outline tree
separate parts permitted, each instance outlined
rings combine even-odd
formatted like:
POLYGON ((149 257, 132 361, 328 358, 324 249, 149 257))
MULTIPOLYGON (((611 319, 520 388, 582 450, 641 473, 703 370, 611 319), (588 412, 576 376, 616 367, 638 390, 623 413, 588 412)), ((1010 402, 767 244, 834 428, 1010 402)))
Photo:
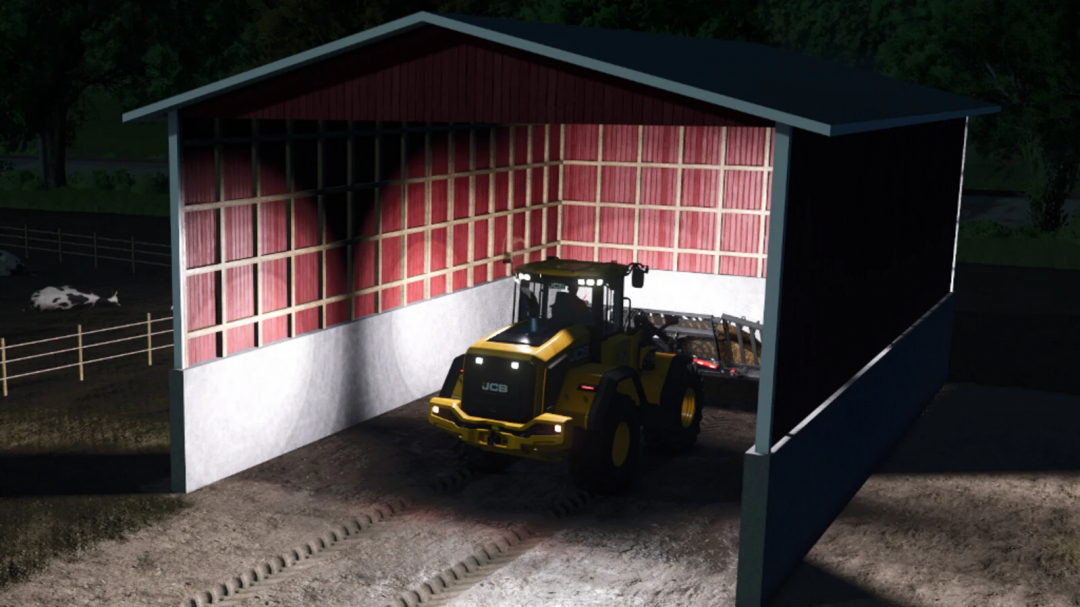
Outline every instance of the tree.
POLYGON ((1080 3, 1068 0, 769 0, 768 25, 772 37, 780 44, 813 55, 1001 105, 1001 114, 972 118, 968 139, 983 154, 999 164, 1020 157, 1034 169, 1034 178, 1024 189, 1031 197, 1031 221, 1039 230, 1052 231, 1064 225, 1063 201, 1076 184, 1080 150, 1080 3))
POLYGON ((183 88, 204 77, 219 75, 222 65, 237 58, 224 51, 234 45, 241 21, 236 21, 234 8, 247 6, 240 0, 176 0, 172 3, 149 3, 133 0, 4 0, 0 5, 0 111, 28 134, 37 138, 41 175, 46 187, 66 186, 65 160, 67 147, 72 143, 76 128, 88 115, 85 92, 96 87, 119 92, 129 103, 153 99, 164 92, 183 88), (229 34, 214 40, 212 34, 229 34))
POLYGON ((1000 162, 1018 155, 1034 169, 1035 177, 1025 190, 1031 197, 1031 223, 1045 233, 1065 226, 1064 200, 1076 185, 1080 148, 1080 4, 1070 0, 1033 2, 1029 0, 917 0, 912 16, 882 47, 878 56, 883 72, 1002 105, 1001 114, 971 120, 971 137, 978 149, 1000 162))

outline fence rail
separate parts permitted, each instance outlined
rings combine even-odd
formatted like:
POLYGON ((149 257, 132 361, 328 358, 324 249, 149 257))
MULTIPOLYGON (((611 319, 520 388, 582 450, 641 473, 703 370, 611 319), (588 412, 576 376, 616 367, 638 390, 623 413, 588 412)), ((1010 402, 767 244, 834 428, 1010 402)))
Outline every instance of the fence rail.
POLYGON ((94 266, 98 267, 98 260, 111 260, 129 262, 134 274, 137 264, 171 267, 171 245, 136 240, 133 235, 129 240, 99 236, 95 232, 90 235, 64 232, 59 227, 55 231, 32 229, 25 225, 21 227, 0 225, 0 245, 23 250, 24 258, 29 259, 32 251, 37 251, 56 254, 58 261, 62 264, 64 255, 90 257, 94 258, 94 266), (115 251, 127 253, 124 257, 104 254, 115 251), (100 243, 123 243, 128 246, 114 246, 100 243), (139 256, 149 256, 158 260, 138 259, 139 256), (54 245, 53 249, 41 245, 54 245), (149 246, 160 250, 147 250, 149 246))
POLYGON ((172 321, 172 316, 153 319, 151 313, 147 313, 145 322, 132 323, 84 332, 81 324, 77 326, 76 333, 62 336, 8 345, 5 338, 0 337, 0 379, 4 398, 9 395, 8 381, 63 369, 78 367, 79 373, 79 381, 85 381, 85 367, 90 364, 123 357, 146 353, 148 366, 153 366, 153 351, 171 347, 173 343, 154 346, 152 337, 172 332, 171 328, 162 330, 154 331, 154 323, 172 321), (78 362, 9 375, 9 365, 43 357, 71 352, 78 352, 78 362), (84 353, 91 348, 139 339, 146 339, 146 348, 87 360, 84 353), (76 346, 29 355, 10 359, 7 351, 25 347, 65 339, 76 339, 76 346), (146 326, 146 333, 138 335, 88 344, 84 344, 83 338, 88 335, 120 330, 138 326, 146 326))

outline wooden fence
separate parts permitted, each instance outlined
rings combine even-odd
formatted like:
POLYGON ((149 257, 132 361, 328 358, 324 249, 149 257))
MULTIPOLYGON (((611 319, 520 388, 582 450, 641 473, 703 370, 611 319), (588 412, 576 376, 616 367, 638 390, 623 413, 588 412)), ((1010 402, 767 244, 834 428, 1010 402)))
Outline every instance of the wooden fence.
POLYGON ((96 232, 89 235, 84 234, 64 233, 59 227, 55 231, 31 229, 25 225, 21 227, 7 226, 0 226, 0 245, 23 251, 24 260, 31 258, 31 251, 38 251, 57 255, 58 262, 62 263, 64 255, 73 256, 93 257, 94 267, 98 267, 99 260, 130 262, 133 274, 137 264, 171 267, 171 245, 138 241, 133 236, 127 240, 97 236, 96 232), (139 259, 138 256, 150 256, 151 260, 139 259))
POLYGON ((172 343, 158 346, 153 346, 153 336, 172 333, 172 327, 157 331, 153 331, 153 324, 172 320, 171 316, 152 320, 151 314, 147 313, 145 322, 134 323, 83 332, 81 325, 77 325, 77 333, 17 344, 8 345, 5 339, 0 336, 0 381, 4 397, 9 395, 8 382, 11 380, 59 370, 77 367, 80 381, 84 381, 86 365, 122 357, 146 353, 148 366, 153 365, 153 351, 172 347, 172 343), (11 375, 7 374, 10 364, 69 352, 78 352, 78 362, 11 375), (146 348, 113 355, 89 359, 85 357, 86 351, 96 347, 128 341, 146 339, 146 348), (76 346, 9 359, 9 350, 55 341, 76 339, 76 346), (146 326, 145 334, 89 344, 84 344, 83 340, 85 336, 115 331, 136 326, 146 326))

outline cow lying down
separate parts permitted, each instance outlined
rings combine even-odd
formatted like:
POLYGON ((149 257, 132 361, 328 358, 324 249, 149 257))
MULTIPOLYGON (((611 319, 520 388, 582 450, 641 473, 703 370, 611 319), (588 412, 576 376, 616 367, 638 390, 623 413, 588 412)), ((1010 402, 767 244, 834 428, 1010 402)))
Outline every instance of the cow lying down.
POLYGON ((117 291, 107 299, 93 293, 83 293, 70 286, 61 287, 47 287, 32 294, 31 303, 36 311, 46 311, 69 310, 100 306, 119 306, 117 291))
POLYGON ((19 258, 12 254, 4 250, 0 250, 0 277, 20 276, 24 276, 28 274, 26 268, 19 258))

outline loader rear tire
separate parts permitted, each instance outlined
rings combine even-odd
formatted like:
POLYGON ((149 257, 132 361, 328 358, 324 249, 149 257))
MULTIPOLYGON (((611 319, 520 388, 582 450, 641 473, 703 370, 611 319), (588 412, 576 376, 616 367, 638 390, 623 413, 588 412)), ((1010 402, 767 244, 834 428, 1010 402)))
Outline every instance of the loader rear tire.
POLYGON ((642 437, 639 412, 631 399, 623 394, 616 394, 608 408, 600 418, 598 426, 587 431, 577 430, 570 459, 572 475, 578 488, 599 493, 618 493, 629 489, 636 480, 641 454, 642 437))
POLYGON ((659 406, 649 417, 645 432, 645 441, 649 451, 666 454, 675 454, 685 452, 693 447, 700 432, 703 403, 703 383, 692 362, 685 360, 681 356, 674 359, 662 388, 659 406))

